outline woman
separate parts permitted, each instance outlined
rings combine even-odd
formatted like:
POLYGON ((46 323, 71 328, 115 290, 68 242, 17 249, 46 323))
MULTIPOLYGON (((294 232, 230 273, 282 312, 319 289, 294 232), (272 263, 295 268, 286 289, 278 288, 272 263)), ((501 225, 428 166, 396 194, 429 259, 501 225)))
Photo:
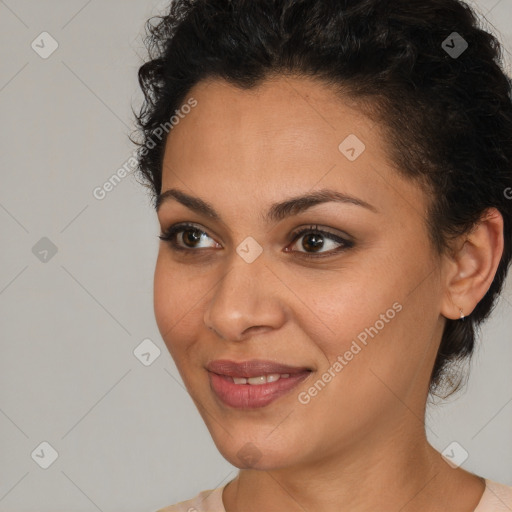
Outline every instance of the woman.
POLYGON ((223 457, 241 470, 230 483, 160 511, 316 511, 489 511, 512 510, 512 488, 461 469, 465 448, 454 442, 442 455, 428 443, 425 433, 425 406, 429 396, 452 393, 462 381, 456 365, 472 355, 476 328, 488 315, 502 288, 512 253, 512 119, 511 86, 499 63, 499 41, 480 28, 472 9, 457 0, 365 0, 348 2, 329 0, 177 0, 155 26, 149 25, 149 60, 138 70, 145 101, 137 120, 140 131, 139 170, 155 199, 162 240, 155 269, 154 300, 156 322, 185 384, 223 457))

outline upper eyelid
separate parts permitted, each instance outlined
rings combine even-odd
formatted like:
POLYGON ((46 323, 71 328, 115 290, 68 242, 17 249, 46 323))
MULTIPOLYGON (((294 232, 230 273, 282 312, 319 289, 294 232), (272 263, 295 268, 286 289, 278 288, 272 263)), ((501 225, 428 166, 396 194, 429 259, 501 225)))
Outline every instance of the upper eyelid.
MULTIPOLYGON (((302 231, 306 230, 315 231, 323 231, 333 235, 342 237, 344 236, 349 237, 349 235, 339 230, 335 230, 339 233, 332 233, 328 230, 336 228, 325 227, 321 224, 315 223, 311 223, 293 229, 292 232, 293 234, 297 234, 302 231)), ((194 228, 209 235, 210 231, 212 231, 207 228, 205 228, 199 224, 192 222, 177 222, 179 223, 172 224, 168 227, 162 230, 163 233, 170 230, 175 228, 177 229, 184 230, 188 228, 190 229, 194 228)))
MULTIPOLYGON (((315 224, 310 223, 309 225, 304 225, 293 229, 291 234, 293 243, 298 238, 310 232, 320 232, 328 236, 333 241, 340 243, 336 238, 340 239, 347 243, 353 243, 352 237, 344 232, 332 233, 329 228, 317 223, 315 224)), ((204 233, 213 240, 218 243, 214 236, 213 238, 208 230, 203 228, 201 225, 191 222, 180 222, 173 224, 161 232, 164 236, 166 232, 173 230, 175 235, 189 229, 196 229, 202 233, 204 233)), ((195 249, 189 249, 193 251, 195 249)))
POLYGON ((188 229, 196 229, 201 232, 207 234, 211 239, 217 238, 221 238, 213 231, 213 237, 210 229, 206 229, 199 224, 192 222, 178 222, 172 224, 165 228, 161 228, 161 234, 164 235, 172 230, 176 230, 177 233, 181 232, 188 229))

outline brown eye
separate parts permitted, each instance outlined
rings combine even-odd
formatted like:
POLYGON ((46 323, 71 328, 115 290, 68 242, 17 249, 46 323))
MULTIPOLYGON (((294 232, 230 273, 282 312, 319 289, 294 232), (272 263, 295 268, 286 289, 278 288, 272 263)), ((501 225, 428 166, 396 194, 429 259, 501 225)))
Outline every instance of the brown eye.
POLYGON ((332 255, 346 249, 353 247, 355 243, 332 233, 318 229, 317 226, 310 226, 310 227, 295 233, 293 240, 294 244, 297 245, 297 241, 302 237, 302 242, 300 246, 304 251, 299 250, 294 252, 302 253, 302 255, 316 257, 317 253, 319 257, 332 255), (329 249, 332 246, 332 250, 322 251, 325 248, 329 249))
MULTIPOLYGON (((171 227, 159 236, 160 239, 169 243, 173 249, 178 251, 181 250, 188 252, 192 252, 202 248, 197 246, 198 243, 205 239, 210 238, 206 232, 191 224, 178 224, 171 227)), ((214 245, 210 245, 209 247, 215 247, 215 242, 214 245)))
MULTIPOLYGON (((315 226, 311 226, 297 232, 292 235, 294 244, 298 245, 298 239, 302 238, 303 240, 300 246, 303 250, 288 250, 285 252, 294 252, 306 257, 318 257, 331 256, 354 246, 354 242, 333 233, 319 229, 315 226), (325 248, 329 249, 324 251, 325 248)), ((172 226, 158 237, 162 240, 168 242, 172 250, 180 252, 185 255, 191 255, 195 253, 202 253, 198 249, 213 248, 218 248, 219 244, 212 239, 205 231, 192 224, 178 224, 172 226), (213 245, 201 247, 197 244, 210 238, 213 242, 213 245)))
POLYGON ((185 244, 189 247, 195 247, 195 244, 201 240, 202 236, 202 232, 196 229, 186 229, 181 231, 182 235, 182 239, 185 244))
POLYGON ((323 246, 325 242, 324 239, 324 235, 316 233, 310 233, 303 236, 302 247, 308 250, 315 252, 319 251, 323 246))

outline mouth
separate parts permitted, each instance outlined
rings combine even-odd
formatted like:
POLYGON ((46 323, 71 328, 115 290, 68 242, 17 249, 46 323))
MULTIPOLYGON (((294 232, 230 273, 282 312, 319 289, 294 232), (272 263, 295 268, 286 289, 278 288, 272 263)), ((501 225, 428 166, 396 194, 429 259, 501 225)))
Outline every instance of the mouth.
POLYGON ((306 379, 312 373, 312 369, 307 367, 292 366, 263 360, 251 360, 238 363, 230 360, 217 360, 209 363, 206 367, 209 373, 210 385, 212 390, 225 405, 236 408, 248 409, 264 407, 284 395, 292 391, 298 384, 306 379))

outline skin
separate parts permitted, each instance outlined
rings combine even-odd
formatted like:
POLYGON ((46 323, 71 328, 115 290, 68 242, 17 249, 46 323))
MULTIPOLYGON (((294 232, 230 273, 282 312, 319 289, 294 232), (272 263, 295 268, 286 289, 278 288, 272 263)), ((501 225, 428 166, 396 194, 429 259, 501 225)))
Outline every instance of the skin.
POLYGON ((158 218, 162 231, 179 222, 191 222, 208 235, 195 243, 179 234, 176 243, 194 253, 187 257, 173 250, 169 242, 161 241, 155 272, 154 301, 156 322, 184 382, 221 454, 241 471, 224 489, 223 500, 227 512, 294 511, 473 511, 485 488, 484 480, 464 470, 451 468, 426 440, 424 421, 429 380, 446 318, 458 319, 460 307, 468 316, 492 283, 503 249, 503 218, 491 208, 472 233, 454 242, 452 255, 439 255, 431 245, 425 221, 430 198, 413 182, 400 176, 386 153, 386 143, 379 126, 363 115, 356 102, 335 95, 327 85, 313 79, 279 75, 246 92, 218 79, 200 82, 189 93, 199 104, 174 127, 167 140, 163 163, 163 191, 174 188, 209 202, 221 216, 221 222, 195 212, 171 198, 160 205, 158 218), (211 389, 205 365, 214 359, 265 359, 314 369, 306 380, 291 392, 263 408, 243 411, 222 404, 211 389), (275 223, 265 223, 262 217, 272 203, 324 188, 350 194, 372 205, 376 211, 352 204, 327 202, 275 223), (308 390, 365 329, 375 324, 396 302, 403 307, 307 405, 299 402, 297 393, 308 390), (334 254, 340 244, 326 237, 319 252, 330 256, 307 259, 302 254, 315 254, 308 233, 293 241, 291 232, 311 224, 340 236, 349 235, 355 246, 334 254), (355 161, 349 161, 337 146, 350 134, 355 134, 367 147, 355 161), (251 264, 244 260, 235 250, 250 235, 264 250, 251 264), (250 442, 256 459, 249 465, 236 454, 250 442))

